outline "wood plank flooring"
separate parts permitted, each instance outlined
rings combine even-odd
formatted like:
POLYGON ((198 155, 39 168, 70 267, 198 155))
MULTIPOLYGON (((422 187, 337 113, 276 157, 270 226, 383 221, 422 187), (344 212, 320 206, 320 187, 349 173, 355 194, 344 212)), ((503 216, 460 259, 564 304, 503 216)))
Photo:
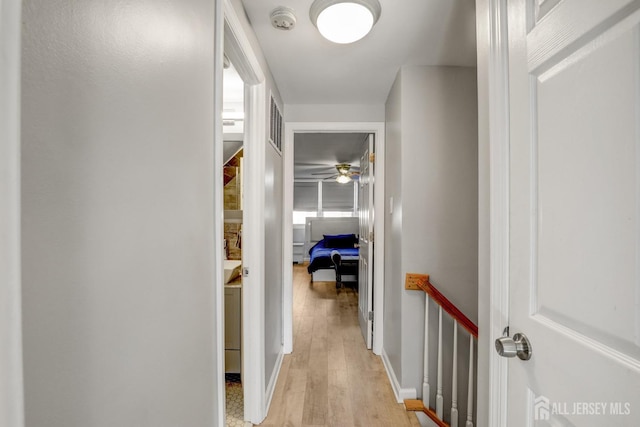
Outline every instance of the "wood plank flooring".
POLYGON ((416 427, 420 425, 414 413, 406 412, 402 404, 397 403, 380 357, 367 350, 359 327, 357 315, 358 296, 351 288, 336 289, 335 282, 315 282, 311 284, 305 266, 295 264, 293 274, 294 287, 293 316, 294 335, 293 340, 293 353, 285 356, 267 418, 260 426, 268 427, 345 426, 416 427))

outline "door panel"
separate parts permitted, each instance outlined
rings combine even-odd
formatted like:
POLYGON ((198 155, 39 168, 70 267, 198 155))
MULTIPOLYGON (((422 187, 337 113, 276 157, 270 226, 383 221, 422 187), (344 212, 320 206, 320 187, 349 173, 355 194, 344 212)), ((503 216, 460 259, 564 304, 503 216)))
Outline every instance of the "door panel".
MULTIPOLYGON (((538 154, 537 167, 532 171, 533 193, 537 193, 537 280, 533 283, 538 313, 588 336, 595 336, 618 348, 638 334, 635 308, 638 277, 636 269, 638 201, 637 194, 635 108, 637 94, 627 86, 637 78, 637 30, 623 34, 602 46, 587 45, 536 78, 534 85, 534 104, 537 97, 537 119, 532 126, 539 131, 537 140, 533 140, 532 148, 538 154), (618 111, 615 120, 607 119, 608 111, 618 111), (607 283, 618 283, 614 293, 607 283), (618 311, 616 316, 610 316, 612 310, 618 311)), ((639 357, 637 345, 634 354, 639 357)))
POLYGON ((527 334, 534 352, 531 361, 509 360, 508 425, 637 426, 640 421, 640 195, 640 2, 619 0, 545 1, 524 0, 509 2, 510 176, 510 332, 527 334))
POLYGON ((359 268, 358 281, 359 303, 359 322, 367 348, 371 349, 372 345, 373 323, 369 316, 372 311, 373 281, 373 242, 371 238, 373 234, 373 164, 370 160, 370 153, 373 153, 374 145, 373 135, 369 135, 360 163, 360 173, 358 193, 359 231, 359 268))

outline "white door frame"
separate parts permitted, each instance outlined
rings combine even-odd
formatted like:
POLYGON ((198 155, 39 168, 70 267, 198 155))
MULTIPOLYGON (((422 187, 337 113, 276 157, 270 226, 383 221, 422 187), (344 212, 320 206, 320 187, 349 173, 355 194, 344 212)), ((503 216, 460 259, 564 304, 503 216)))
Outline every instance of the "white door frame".
POLYGON ((0 0, 0 221, 0 344, 0 423, 3 427, 22 427, 24 423, 24 393, 23 388, 21 294, 20 227, 20 76, 21 50, 21 0, 0 0))
POLYGON ((500 336, 509 319, 509 134, 508 76, 507 0, 476 0, 478 78, 479 136, 480 153, 479 164, 479 216, 480 233, 479 246, 479 328, 480 332, 478 364, 478 372, 488 370, 488 375, 478 378, 478 426, 506 427, 507 399, 507 359, 499 357, 494 349, 494 340, 500 336), (482 256, 488 252, 489 257, 482 256))
MULTIPOLYGON (((244 411, 244 419, 255 424, 262 422, 266 415, 264 319, 264 225, 264 179, 266 90, 265 75, 238 16, 230 0, 216 0, 223 10, 224 24, 216 22, 216 39, 224 42, 216 43, 215 62, 216 102, 215 106, 216 140, 214 155, 214 175, 222 184, 223 168, 222 143, 222 93, 223 53, 227 54, 245 84, 244 174, 243 227, 243 269, 248 269, 251 273, 243 278, 242 307, 242 336, 244 411)), ((223 226, 222 216, 223 204, 223 185, 215 185, 214 197, 217 208, 215 222, 217 255, 216 260, 216 352, 218 362, 216 368, 216 382, 219 412, 223 414, 218 419, 219 425, 225 425, 224 412, 225 403, 224 356, 224 287, 222 262, 223 226)))
POLYGON ((285 137, 283 145, 284 182, 283 201, 283 244, 284 248, 283 259, 284 268, 283 277, 284 283, 283 296, 284 354, 290 354, 293 349, 293 278, 292 274, 293 256, 293 233, 292 214, 293 210, 294 146, 294 133, 373 133, 375 138, 374 197, 374 232, 375 239, 374 244, 374 301, 373 310, 374 314, 373 341, 372 351, 377 355, 382 353, 383 331, 384 263, 384 168, 385 126, 384 122, 286 122, 284 127, 285 137))

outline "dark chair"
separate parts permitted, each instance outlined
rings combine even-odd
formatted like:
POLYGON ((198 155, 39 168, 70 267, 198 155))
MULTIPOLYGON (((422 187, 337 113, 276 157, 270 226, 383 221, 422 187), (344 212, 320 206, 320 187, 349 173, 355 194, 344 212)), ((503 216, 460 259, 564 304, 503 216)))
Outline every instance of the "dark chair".
POLYGON ((343 262, 341 255, 339 252, 335 250, 331 252, 331 259, 333 263, 336 274, 336 287, 342 287, 344 284, 342 277, 344 275, 349 275, 356 276, 356 283, 357 285, 358 265, 358 261, 351 261, 343 262))

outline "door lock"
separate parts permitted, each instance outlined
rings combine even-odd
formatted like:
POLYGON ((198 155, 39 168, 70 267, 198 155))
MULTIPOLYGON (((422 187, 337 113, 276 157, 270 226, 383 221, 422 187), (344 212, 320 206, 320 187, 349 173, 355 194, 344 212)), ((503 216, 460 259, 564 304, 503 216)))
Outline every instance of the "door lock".
POLYGON ((512 337, 508 337, 508 328, 505 328, 505 336, 499 338, 495 340, 495 347, 497 352, 500 356, 510 358, 517 357, 525 361, 530 359, 532 355, 532 348, 530 343, 526 336, 521 333, 517 333, 512 337))

